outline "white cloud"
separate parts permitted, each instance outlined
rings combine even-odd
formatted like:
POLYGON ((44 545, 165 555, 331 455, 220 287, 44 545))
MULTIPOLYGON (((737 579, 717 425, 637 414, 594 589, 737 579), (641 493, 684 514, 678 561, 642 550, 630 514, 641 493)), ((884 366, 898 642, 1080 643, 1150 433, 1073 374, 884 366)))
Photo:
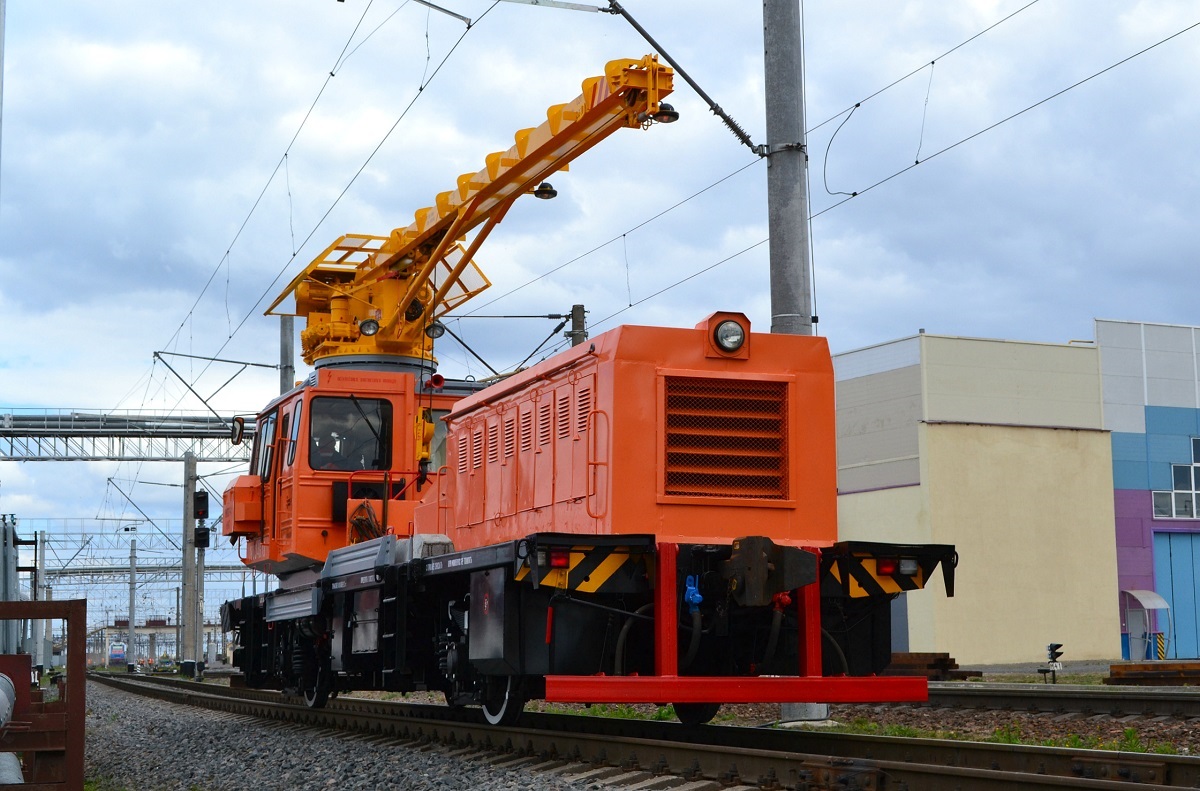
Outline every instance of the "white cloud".
MULTIPOLYGON (((0 182, 0 412, 6 407, 199 408, 198 402, 150 355, 159 350, 274 363, 278 323, 260 316, 263 305, 317 252, 345 231, 385 234, 512 140, 515 130, 540 123, 548 106, 571 99, 610 57, 638 57, 650 47, 618 17, 472 0, 445 3, 476 20, 464 38, 462 22, 400 0, 373 3, 348 56, 329 78, 366 4, 349 1, 175 4, 61 2, 9 4, 6 35, 4 132, 0 182), (311 107, 283 168, 270 176, 311 107), (432 82, 418 89, 457 45, 432 82)), ((1196 324, 1191 283, 1197 254, 1191 208, 1200 196, 1197 81, 1200 30, 1189 32, 818 217, 813 224, 819 326, 836 350, 868 345, 917 331, 1055 341, 1089 336, 1093 315, 1196 324)), ((769 324, 766 247, 759 247, 640 304, 629 306, 765 238, 765 163, 759 163, 640 228, 642 222, 754 160, 679 78, 671 100, 683 117, 674 126, 618 133, 554 179, 559 200, 516 205, 477 256, 495 285, 467 309, 513 291, 479 313, 547 314, 585 303, 591 319, 691 326, 713 309, 743 310, 764 330, 769 324)), ((840 117, 812 133, 809 143, 814 211, 843 198, 825 192, 860 190, 1043 99, 1192 23, 1186 4, 1070 1, 1036 4, 944 58, 940 55, 1025 4, 1019 0, 855 2, 806 5, 808 120, 814 126, 936 57, 938 63, 865 102, 829 144, 840 117)), ((709 0, 629 0, 630 10, 759 144, 765 141, 760 6, 709 0)), ((106 502, 104 479, 114 471, 68 465, 0 465, 0 512, 90 516, 106 502)), ((457 331, 498 367, 518 362, 543 340, 553 321, 462 319, 457 331)), ((220 393, 221 408, 253 409, 277 391, 276 372, 253 368, 220 393)), ((439 350, 446 373, 485 371, 450 343, 439 350)), ((212 369, 196 383, 202 393, 218 388, 228 372, 212 369)), ((173 496, 144 495, 171 514, 173 496)), ((202 363, 178 363, 187 377, 199 374, 202 363)))

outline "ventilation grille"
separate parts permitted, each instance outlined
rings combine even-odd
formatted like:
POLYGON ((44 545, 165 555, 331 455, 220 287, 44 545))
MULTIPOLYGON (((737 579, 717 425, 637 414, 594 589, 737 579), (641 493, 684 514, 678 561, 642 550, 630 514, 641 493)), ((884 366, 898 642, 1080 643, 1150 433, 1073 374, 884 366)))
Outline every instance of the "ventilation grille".
POLYGON ((666 382, 666 434, 665 495, 723 498, 787 499, 787 463, 786 384, 781 382, 758 382, 737 380, 667 377, 666 382))

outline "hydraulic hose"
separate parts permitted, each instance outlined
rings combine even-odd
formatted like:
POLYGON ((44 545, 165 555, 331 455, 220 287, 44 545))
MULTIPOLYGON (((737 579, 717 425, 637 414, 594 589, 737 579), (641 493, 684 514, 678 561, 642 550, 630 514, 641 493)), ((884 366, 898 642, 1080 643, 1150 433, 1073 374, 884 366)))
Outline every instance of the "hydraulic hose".
MULTIPOLYGON (((626 640, 629 632, 635 619, 634 617, 628 617, 623 624, 618 636, 615 647, 614 675, 619 676, 624 675, 624 653, 626 640)), ((648 603, 637 609, 634 614, 637 615, 642 615, 654 608, 654 603, 648 603)))
POLYGON ((685 656, 680 661, 678 668, 681 671, 687 669, 691 664, 695 657, 699 647, 701 632, 701 616, 700 612, 697 608, 691 614, 692 625, 690 643, 685 656))
POLYGON ((783 612, 781 608, 777 608, 773 611, 771 627, 769 638, 762 664, 763 668, 769 666, 773 659, 777 646, 783 618, 783 612))

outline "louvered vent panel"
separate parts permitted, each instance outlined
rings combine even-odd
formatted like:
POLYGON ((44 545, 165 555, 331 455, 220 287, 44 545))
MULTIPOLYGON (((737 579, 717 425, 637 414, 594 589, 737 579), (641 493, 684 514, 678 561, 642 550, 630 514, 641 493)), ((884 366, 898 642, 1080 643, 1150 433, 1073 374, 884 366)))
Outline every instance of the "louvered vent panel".
POLYGON ((725 498, 788 499, 786 396, 786 383, 679 377, 667 377, 666 382, 666 434, 665 493, 671 495, 725 498))
POLYGON ((467 439, 465 435, 460 435, 457 440, 458 473, 465 474, 468 469, 468 460, 467 439))
POLYGON ((570 418, 571 402, 569 397, 564 393, 559 393, 557 399, 557 435, 560 439, 571 437, 571 427, 570 418))
POLYGON ((499 461, 500 446, 499 441, 499 425, 494 423, 487 426, 487 459, 489 464, 493 464, 499 461))
POLYGON ((483 433, 480 429, 472 432, 471 439, 471 469, 477 469, 482 468, 483 444, 483 433))
POLYGON ((514 418, 506 418, 504 424, 504 452, 503 454, 505 458, 511 458, 515 452, 515 437, 516 433, 515 422, 514 418))
POLYGON ((587 425, 589 416, 592 410, 592 388, 584 386, 577 391, 577 412, 576 416, 577 426, 577 432, 581 434, 587 432, 587 425))
POLYGON ((520 450, 523 452, 531 451, 533 447, 533 412, 532 411, 522 412, 520 416, 520 450))
POLYGON ((549 402, 538 403, 538 422, 537 429, 539 446, 549 444, 552 437, 551 431, 552 425, 552 408, 549 402))

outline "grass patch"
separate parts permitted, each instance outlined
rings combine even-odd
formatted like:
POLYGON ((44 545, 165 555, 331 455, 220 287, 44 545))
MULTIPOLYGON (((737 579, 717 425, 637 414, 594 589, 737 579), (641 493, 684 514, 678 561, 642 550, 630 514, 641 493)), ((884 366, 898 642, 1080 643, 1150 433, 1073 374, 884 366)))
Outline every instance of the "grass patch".
POLYGON ((532 702, 527 706, 527 710, 551 714, 563 714, 631 720, 669 721, 676 719, 673 706, 634 705, 626 704, 594 704, 590 706, 561 704, 545 702, 532 702))
POLYGON ((1017 723, 1010 723, 995 728, 991 735, 983 738, 954 731, 936 730, 924 730, 902 725, 881 725, 863 718, 858 718, 848 723, 820 729, 824 732, 835 732, 853 735, 884 736, 962 741, 979 741, 989 743, 1070 748, 1075 749, 1102 750, 1134 753, 1179 754, 1174 745, 1166 742, 1144 742, 1136 730, 1128 727, 1116 739, 1104 739, 1097 735, 1087 736, 1074 734, 1061 738, 1042 740, 1026 737, 1017 723))
MULTIPOLYGON (((999 683, 1022 684, 1033 683, 1040 684, 1044 683, 1041 675, 1034 673, 988 673, 981 677, 974 677, 968 680, 975 683, 999 683)), ((1067 673, 1059 672, 1058 677, 1058 683, 1067 684, 1092 685, 1103 685, 1108 673, 1067 673)))

